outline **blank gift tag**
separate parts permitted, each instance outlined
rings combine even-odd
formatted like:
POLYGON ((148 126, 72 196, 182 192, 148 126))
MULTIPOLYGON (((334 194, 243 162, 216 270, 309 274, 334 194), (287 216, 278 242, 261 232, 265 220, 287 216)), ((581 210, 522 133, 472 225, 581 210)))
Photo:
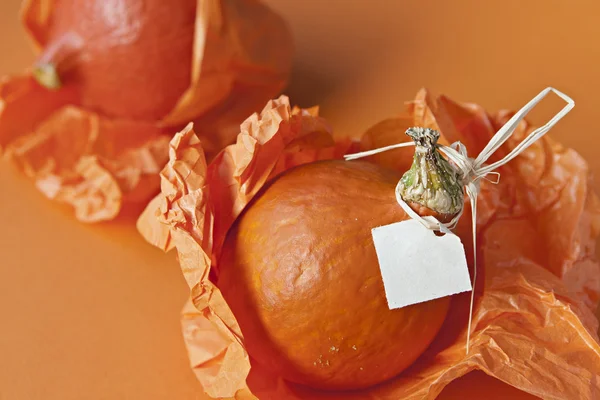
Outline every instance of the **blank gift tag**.
POLYGON ((380 267, 389 308, 394 309, 443 297, 471 290, 471 283, 464 248, 459 237, 451 233, 440 236, 436 236, 434 232, 423 226, 420 222, 412 219, 372 229, 372 234, 380 267))

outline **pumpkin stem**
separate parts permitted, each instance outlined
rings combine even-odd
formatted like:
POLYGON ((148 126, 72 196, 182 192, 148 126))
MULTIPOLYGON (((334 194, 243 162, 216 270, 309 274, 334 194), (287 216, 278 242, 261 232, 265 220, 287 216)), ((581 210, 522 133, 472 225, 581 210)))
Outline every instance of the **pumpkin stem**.
POLYGON ((55 65, 50 63, 40 63, 33 67, 33 76, 38 83, 42 86, 50 90, 57 90, 61 88, 62 84, 55 65))
POLYGON ((440 135, 438 131, 429 128, 413 127, 406 130, 406 135, 412 138, 416 145, 412 166, 402 177, 398 186, 398 190, 404 201, 410 205, 412 203, 442 215, 455 215, 462 209, 464 202, 463 188, 461 184, 460 174, 440 153, 437 147, 437 142, 440 135))

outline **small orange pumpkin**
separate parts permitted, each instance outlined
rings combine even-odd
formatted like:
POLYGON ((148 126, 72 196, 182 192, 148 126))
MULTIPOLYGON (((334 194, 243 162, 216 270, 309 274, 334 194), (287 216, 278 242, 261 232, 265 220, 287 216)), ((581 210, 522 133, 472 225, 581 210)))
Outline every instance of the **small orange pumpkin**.
MULTIPOLYGON (((174 2, 159 0, 28 0, 24 13, 24 21, 32 36, 42 50, 33 71, 34 76, 45 88, 56 89, 62 86, 75 86, 80 93, 81 106, 107 117, 151 121, 161 121, 167 125, 181 125, 213 112, 221 115, 233 108, 241 108, 234 117, 236 126, 246 116, 280 91, 289 73, 292 55, 290 33, 282 19, 261 2, 250 0, 178 0, 174 2)), ((214 115, 208 119, 215 124, 214 115)))
POLYGON ((78 85, 81 94, 82 105, 108 116, 150 120, 159 120, 171 110, 190 83, 196 11, 196 0, 179 0, 176 5, 159 0, 56 0, 46 38, 45 48, 39 59, 37 74, 42 75, 53 67, 61 82, 78 85))
POLYGON ((396 203, 394 188, 401 176, 397 172, 364 162, 324 161, 304 165, 286 172, 263 189, 235 223, 225 241, 219 265, 218 285, 240 325, 249 354, 271 371, 289 380, 322 389, 355 389, 368 387, 395 376, 412 364, 434 339, 444 320, 449 306, 449 297, 393 310, 388 308, 371 233, 372 228, 407 219, 406 213, 396 203))

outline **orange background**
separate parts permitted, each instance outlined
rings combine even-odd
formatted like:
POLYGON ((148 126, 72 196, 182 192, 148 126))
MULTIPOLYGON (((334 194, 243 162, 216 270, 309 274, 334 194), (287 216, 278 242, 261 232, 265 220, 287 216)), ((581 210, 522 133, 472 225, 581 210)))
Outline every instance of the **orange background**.
MULTIPOLYGON (((293 102, 306 106, 321 103, 323 112, 339 134, 358 134, 374 123, 403 110, 403 101, 410 99, 421 85, 456 99, 480 103, 489 109, 518 108, 549 84, 572 96, 578 104, 572 113, 553 130, 552 135, 585 155, 597 177, 600 165, 595 146, 600 145, 596 126, 600 64, 599 25, 600 2, 593 0, 562 1, 558 0, 473 0, 447 1, 337 0, 319 1, 269 0, 289 21, 297 40, 296 65, 289 93, 293 102)), ((188 292, 173 255, 166 255, 145 244, 135 231, 132 216, 112 223, 88 226, 76 222, 69 212, 43 199, 33 186, 4 163, 0 166, 0 399, 202 399, 201 392, 189 367, 179 328, 179 312, 188 292)), ((18 72, 34 58, 17 19, 19 0, 0 0, 0 74, 18 72)), ((462 399, 475 388, 485 399, 507 398, 514 390, 480 374, 474 374, 451 385, 441 397, 447 399, 462 399)), ((552 101, 531 117, 534 123, 542 123, 560 104, 552 101)))

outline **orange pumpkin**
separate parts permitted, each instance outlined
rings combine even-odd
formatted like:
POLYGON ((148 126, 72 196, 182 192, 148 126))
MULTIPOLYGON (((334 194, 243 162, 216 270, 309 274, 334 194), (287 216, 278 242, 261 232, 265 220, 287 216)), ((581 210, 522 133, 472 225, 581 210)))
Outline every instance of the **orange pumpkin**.
POLYGON ((444 320, 449 306, 449 297, 393 310, 388 308, 371 234, 372 228, 406 219, 406 215, 396 202, 394 188, 401 176, 397 172, 364 162, 324 161, 298 167, 283 174, 262 190, 233 226, 226 239, 219 264, 218 285, 240 325, 249 354, 267 368, 289 380, 324 389, 354 389, 368 387, 395 376, 412 364, 434 339, 444 320))
POLYGON ((159 120, 171 110, 190 83, 196 11, 196 0, 178 0, 176 7, 173 3, 157 0, 56 0, 47 33, 45 49, 39 59, 37 73, 41 80, 58 78, 47 76, 55 72, 62 83, 77 85, 81 92, 82 105, 108 116, 150 120, 159 120))

